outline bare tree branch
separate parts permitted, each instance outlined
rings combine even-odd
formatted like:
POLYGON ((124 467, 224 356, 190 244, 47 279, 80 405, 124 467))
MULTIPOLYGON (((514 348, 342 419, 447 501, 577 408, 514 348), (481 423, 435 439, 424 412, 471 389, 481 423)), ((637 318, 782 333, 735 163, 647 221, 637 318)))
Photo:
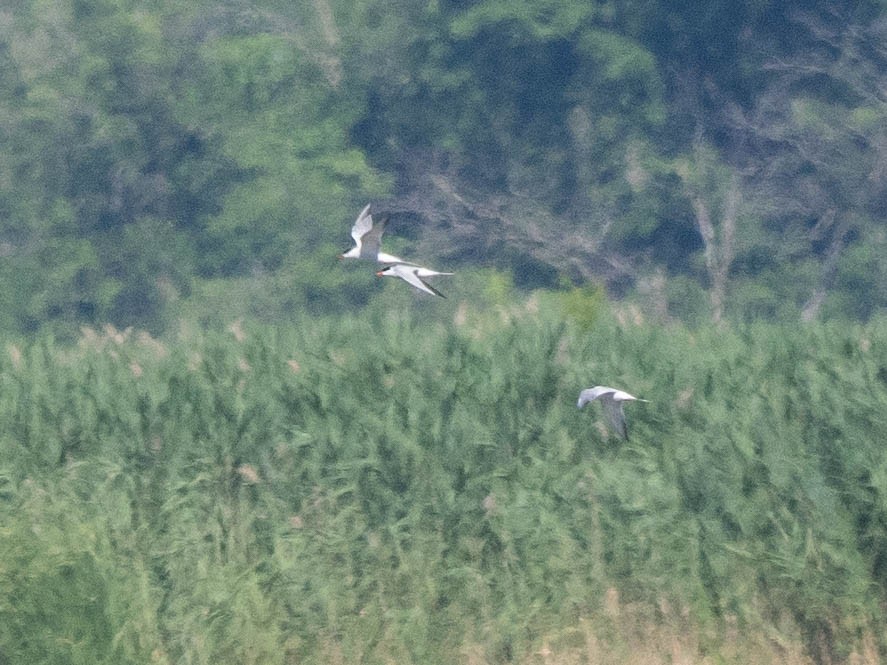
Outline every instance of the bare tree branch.
POLYGON ((386 204, 389 210, 419 217, 423 223, 445 229, 446 233, 422 234, 420 241, 422 254, 444 256, 472 255, 482 259, 494 259, 506 248, 516 249, 580 281, 636 280, 638 271, 629 261, 604 249, 606 233, 612 223, 611 219, 604 219, 594 235, 579 229, 565 235, 563 229, 576 225, 559 218, 530 198, 512 194, 496 196, 476 194, 453 174, 437 166, 433 157, 409 168, 409 189, 386 204))

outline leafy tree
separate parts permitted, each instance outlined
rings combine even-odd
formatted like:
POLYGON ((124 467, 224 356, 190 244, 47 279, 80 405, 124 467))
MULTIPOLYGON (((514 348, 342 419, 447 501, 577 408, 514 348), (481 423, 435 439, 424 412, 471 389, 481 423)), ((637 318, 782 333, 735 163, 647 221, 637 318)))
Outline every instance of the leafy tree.
MULTIPOLYGON (((96 0, 57 3, 46 12, 37 1, 18 8, 6 24, 5 75, 4 146, 0 159, 8 176, 0 186, 0 203, 5 211, 6 270, 24 288, 7 297, 9 324, 30 330, 49 320, 67 328, 82 322, 107 320, 159 330, 171 303, 190 293, 194 274, 209 280, 274 272, 287 262, 302 262, 287 286, 300 300, 326 301, 354 279, 348 276, 323 284, 316 277, 327 273, 325 260, 304 264, 305 256, 334 257, 336 247, 328 245, 334 233, 345 245, 349 221, 367 198, 386 192, 387 180, 368 166, 361 152, 348 145, 348 131, 359 107, 343 89, 336 59, 317 48, 315 25, 299 22, 308 15, 334 32, 325 4, 293 14, 233 7, 222 11, 211 3, 163 3, 145 9, 131 3, 96 0)), ((328 52, 336 35, 326 33, 328 52)))
POLYGON ((3 275, 21 287, 4 295, 0 326, 30 332, 45 324, 70 331, 86 320, 159 329, 185 311, 207 320, 239 311, 280 319, 300 307, 343 308, 367 303, 371 280, 352 266, 330 271, 331 259, 348 242, 347 225, 368 199, 393 217, 388 241, 429 262, 470 263, 509 272, 518 288, 552 288, 598 280, 616 297, 639 293, 661 314, 698 311, 703 288, 716 318, 870 316, 883 306, 884 235, 878 212, 884 207, 883 7, 876 1, 835 8, 830 3, 716 2, 704 7, 642 0, 607 4, 541 0, 420 3, 330 0, 255 3, 166 0, 145 5, 126 0, 26 1, 6 10, 0 23, 0 255, 3 275))
MULTIPOLYGON (((144 272, 131 271, 120 255, 137 249, 128 245, 127 227, 154 219, 179 220, 201 197, 198 184, 188 180, 178 168, 202 149, 200 137, 174 121, 170 104, 170 84, 174 69, 157 15, 132 10, 126 2, 58 2, 49 7, 33 2, 16 11, 7 25, 10 61, 16 74, 14 93, 7 103, 13 112, 5 130, 11 141, 0 156, 10 176, 3 185, 2 199, 24 200, 12 210, 3 233, 9 246, 8 268, 27 286, 20 295, 25 301, 14 317, 22 327, 33 327, 49 319, 68 325, 79 320, 113 319, 151 326, 159 311, 158 276, 167 279, 181 289, 190 270, 187 251, 144 272), (51 267, 46 279, 29 276, 41 272, 40 263, 51 267)), ((151 251, 151 237, 147 246, 138 247, 139 252, 151 251)))

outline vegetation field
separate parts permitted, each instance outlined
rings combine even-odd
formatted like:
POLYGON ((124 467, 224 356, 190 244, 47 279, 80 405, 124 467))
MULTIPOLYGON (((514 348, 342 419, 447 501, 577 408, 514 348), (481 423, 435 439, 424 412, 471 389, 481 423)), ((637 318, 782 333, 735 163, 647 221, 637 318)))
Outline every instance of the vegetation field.
POLYGON ((591 322, 553 314, 551 303, 529 301, 515 310, 479 314, 453 303, 445 316, 374 309, 346 318, 303 318, 283 327, 236 323, 222 333, 182 330, 162 341, 136 331, 84 329, 77 345, 60 345, 48 337, 4 343, 0 367, 0 663, 58 664, 515 663, 876 663, 887 653, 883 630, 887 594, 887 322, 701 328, 618 321, 606 314, 591 322), (596 383, 620 386, 651 401, 628 405, 630 441, 620 441, 607 429, 597 404, 576 410, 578 391, 596 383))

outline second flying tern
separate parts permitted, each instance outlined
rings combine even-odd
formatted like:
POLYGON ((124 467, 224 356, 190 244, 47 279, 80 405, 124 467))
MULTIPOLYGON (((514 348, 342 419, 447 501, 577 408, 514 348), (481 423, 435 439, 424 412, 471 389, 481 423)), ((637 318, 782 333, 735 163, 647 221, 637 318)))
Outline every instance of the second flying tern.
POLYGON ((444 297, 446 297, 422 278, 453 275, 455 273, 447 272, 439 272, 418 266, 401 263, 395 263, 386 267, 376 273, 377 276, 387 276, 398 277, 420 290, 430 294, 444 297))

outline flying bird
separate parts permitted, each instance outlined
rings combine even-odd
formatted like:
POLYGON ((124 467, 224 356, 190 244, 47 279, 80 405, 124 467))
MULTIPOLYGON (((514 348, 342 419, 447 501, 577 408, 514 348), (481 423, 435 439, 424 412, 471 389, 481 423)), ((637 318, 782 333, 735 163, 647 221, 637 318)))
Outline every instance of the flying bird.
POLYGON ((604 386, 596 386, 581 391, 577 405, 580 409, 587 403, 599 399, 605 411, 612 426, 624 439, 628 440, 628 433, 623 408, 623 401, 636 401, 647 402, 648 400, 640 399, 624 391, 604 386))
POLYGON ((367 204, 356 219, 351 231, 351 235, 356 245, 340 255, 339 258, 354 258, 374 260, 380 263, 409 263, 397 257, 381 251, 381 237, 388 220, 387 216, 374 225, 370 210, 371 204, 367 204))
POLYGON ((445 275, 452 275, 455 273, 447 272, 439 272, 418 266, 402 263, 395 263, 386 267, 376 273, 377 276, 387 276, 398 277, 402 279, 418 289, 430 294, 445 297, 443 294, 426 282, 423 278, 445 275))

